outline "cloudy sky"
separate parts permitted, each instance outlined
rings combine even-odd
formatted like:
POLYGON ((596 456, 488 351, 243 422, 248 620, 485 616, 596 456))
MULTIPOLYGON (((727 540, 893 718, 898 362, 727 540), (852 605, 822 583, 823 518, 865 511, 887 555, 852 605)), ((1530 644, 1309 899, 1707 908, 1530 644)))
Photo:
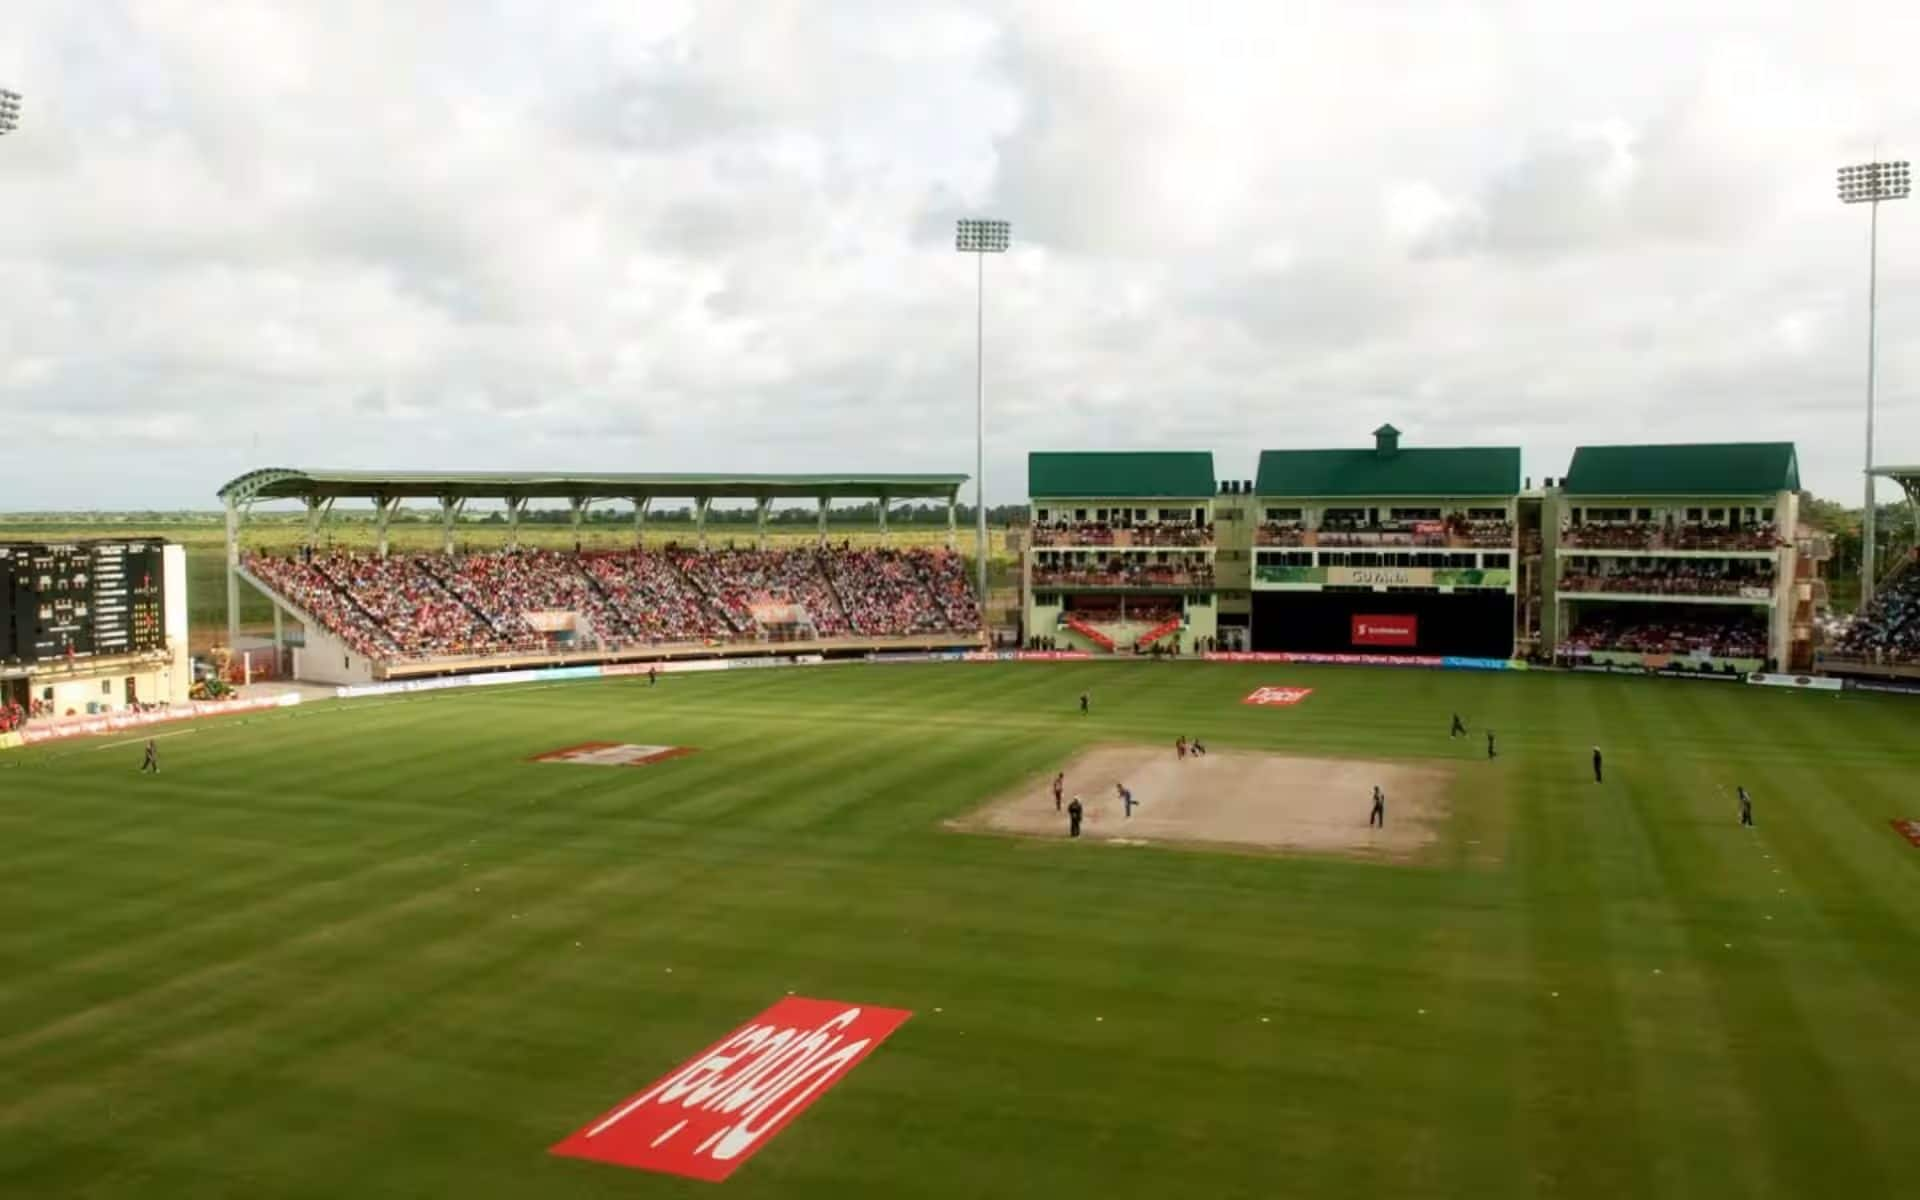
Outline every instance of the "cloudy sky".
MULTIPOLYGON (((1521 444, 1529 476, 1556 475, 1581 441, 1792 438, 1816 491, 1857 497, 1863 414, 1867 214, 1834 199, 1834 167, 1875 155, 1920 158, 1920 6, 1909 3, 1371 2, 918 4, 900 0, 534 0, 10 1, 0 29, 0 83, 26 94, 22 129, 0 140, 0 508, 210 506, 217 484, 251 465, 507 469, 973 471, 974 262, 953 252, 952 219, 982 213, 1013 222, 1015 251, 987 262, 989 500, 1018 498, 1028 448, 1215 449, 1222 475, 1251 477, 1257 447, 1356 444, 1389 419, 1415 444, 1521 444)), ((1920 201, 1885 207, 1881 256, 1880 458, 1920 462, 1920 201)))

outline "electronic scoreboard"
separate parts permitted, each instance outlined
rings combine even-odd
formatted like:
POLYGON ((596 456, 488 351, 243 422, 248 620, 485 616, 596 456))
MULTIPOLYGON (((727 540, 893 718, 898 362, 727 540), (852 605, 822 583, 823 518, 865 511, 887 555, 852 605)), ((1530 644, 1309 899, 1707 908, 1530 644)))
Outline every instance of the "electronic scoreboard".
POLYGON ((0 661, 48 662, 139 653, 164 648, 163 590, 163 541, 153 540, 52 543, 0 543, 0 661))

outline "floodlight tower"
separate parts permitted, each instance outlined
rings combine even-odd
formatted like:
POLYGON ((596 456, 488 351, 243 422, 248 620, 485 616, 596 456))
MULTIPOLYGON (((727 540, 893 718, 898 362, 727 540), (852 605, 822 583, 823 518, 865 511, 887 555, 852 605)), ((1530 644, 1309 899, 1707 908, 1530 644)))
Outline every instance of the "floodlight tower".
POLYGON ((18 93, 0 87, 0 136, 17 129, 22 96, 18 93))
POLYGON ((986 255, 1007 252, 1010 242, 1010 225, 1008 221, 991 219, 959 219, 957 227, 956 250, 976 255, 977 274, 976 369, 976 420, 977 462, 976 466, 977 584, 981 614, 984 630, 987 610, 987 562, 989 549, 984 491, 984 261, 986 255))
POLYGON ((1879 202, 1907 198, 1911 192, 1908 161, 1875 161, 1838 169, 1838 193, 1842 203, 1870 205, 1869 310, 1865 462, 1864 466, 1865 492, 1862 535, 1861 593, 1860 606, 1864 609, 1874 596, 1876 516, 1873 465, 1877 283, 1877 211, 1879 202))

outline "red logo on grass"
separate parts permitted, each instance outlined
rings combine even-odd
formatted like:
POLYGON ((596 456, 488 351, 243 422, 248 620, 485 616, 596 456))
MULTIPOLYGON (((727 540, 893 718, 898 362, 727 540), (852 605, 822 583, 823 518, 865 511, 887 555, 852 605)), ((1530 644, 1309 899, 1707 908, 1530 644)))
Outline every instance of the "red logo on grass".
POLYGON ((1352 644, 1363 646, 1385 646, 1408 647, 1417 645, 1417 617, 1413 615, 1355 615, 1351 617, 1352 644))
POLYGON ((1920 847, 1920 820, 1910 819, 1894 819, 1889 823, 1914 846, 1920 847))
POLYGON ((1299 703, 1311 694, 1312 688, 1270 687, 1262 686, 1244 698, 1243 704, 1266 706, 1291 706, 1299 703))
POLYGON ((723 1181, 909 1018, 910 1012, 789 996, 644 1091, 550 1149, 550 1153, 711 1181, 723 1181))

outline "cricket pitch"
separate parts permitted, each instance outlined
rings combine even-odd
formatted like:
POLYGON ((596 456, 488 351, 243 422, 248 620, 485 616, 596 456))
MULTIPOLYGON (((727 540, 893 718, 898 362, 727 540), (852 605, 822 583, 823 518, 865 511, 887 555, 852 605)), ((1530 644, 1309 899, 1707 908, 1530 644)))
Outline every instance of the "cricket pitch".
MULTIPOLYGON (((1082 840, 1133 843, 1188 843, 1271 852, 1323 853, 1405 860, 1437 841, 1449 811, 1446 796, 1455 769, 1444 764, 1308 758, 1261 752, 1220 750, 1180 761, 1171 746, 1116 745, 1093 748, 1066 762, 1063 805, 1079 795, 1084 809, 1082 840), (1372 790, 1377 784, 1386 795, 1385 827, 1369 826, 1372 790), (1115 784, 1125 784, 1136 800, 1131 817, 1125 815, 1115 784)), ((957 829, 1065 839, 1069 828, 1065 812, 1055 812, 1050 775, 1031 779, 952 824, 957 829)))

